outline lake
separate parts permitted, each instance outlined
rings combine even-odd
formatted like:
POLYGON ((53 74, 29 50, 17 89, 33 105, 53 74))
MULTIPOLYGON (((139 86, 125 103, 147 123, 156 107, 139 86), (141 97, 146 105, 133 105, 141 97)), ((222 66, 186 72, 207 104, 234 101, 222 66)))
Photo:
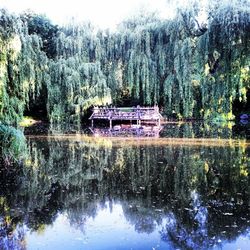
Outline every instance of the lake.
POLYGON ((249 158, 250 154, 249 127, 242 126, 214 127, 191 123, 189 124, 167 124, 161 130, 148 133, 131 131, 127 133, 118 129, 109 134, 102 129, 92 131, 86 128, 81 130, 71 129, 66 133, 57 127, 51 128, 45 133, 39 133, 26 129, 27 156, 19 170, 0 171, 0 249, 114 249, 249 249, 250 239, 250 197, 249 158))

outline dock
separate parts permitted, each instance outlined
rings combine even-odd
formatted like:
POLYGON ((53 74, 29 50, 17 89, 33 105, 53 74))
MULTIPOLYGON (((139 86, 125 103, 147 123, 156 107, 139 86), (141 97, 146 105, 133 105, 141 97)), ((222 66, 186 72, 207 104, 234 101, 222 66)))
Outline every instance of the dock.
POLYGON ((92 128, 94 125, 94 120, 107 120, 109 121, 110 129, 112 128, 112 122, 115 121, 131 121, 131 123, 136 120, 136 125, 140 125, 143 123, 151 123, 158 124, 159 127, 162 117, 159 111, 159 107, 158 106, 148 107, 142 107, 138 106, 136 107, 95 107, 93 108, 93 112, 89 119, 91 120, 92 128))

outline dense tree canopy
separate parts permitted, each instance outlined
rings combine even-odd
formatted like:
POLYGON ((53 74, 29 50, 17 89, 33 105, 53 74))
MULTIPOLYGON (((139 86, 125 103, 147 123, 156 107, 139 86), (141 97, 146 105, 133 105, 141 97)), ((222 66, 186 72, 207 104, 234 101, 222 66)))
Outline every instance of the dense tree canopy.
POLYGON ((118 27, 116 32, 98 30, 89 23, 79 24, 72 22, 65 27, 59 27, 52 24, 46 17, 29 12, 24 13, 19 16, 13 15, 4 10, 0 10, 0 119, 7 123, 17 123, 21 118, 25 110, 35 105, 46 108, 48 118, 51 122, 62 121, 79 123, 86 110, 93 105, 109 104, 122 105, 151 105, 158 104, 166 116, 170 116, 174 113, 180 118, 233 119, 233 101, 247 102, 247 93, 250 87, 250 5, 248 1, 218 1, 214 0, 205 8, 195 0, 187 7, 178 9, 175 18, 162 20, 158 18, 157 14, 142 14, 123 21, 118 27))

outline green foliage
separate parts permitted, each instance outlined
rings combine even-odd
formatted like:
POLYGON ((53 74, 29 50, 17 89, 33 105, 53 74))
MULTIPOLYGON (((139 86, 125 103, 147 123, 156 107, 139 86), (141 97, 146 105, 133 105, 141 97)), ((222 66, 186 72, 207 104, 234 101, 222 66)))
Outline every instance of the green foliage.
POLYGON ((79 123, 86 110, 93 105, 102 105, 108 103, 113 103, 117 105, 150 105, 159 104, 166 116, 171 116, 174 112, 179 118, 232 119, 232 105, 234 101, 245 102, 249 88, 250 71, 249 67, 250 59, 250 6, 246 3, 244 8, 236 1, 225 1, 219 2, 215 0, 205 8, 207 18, 201 21, 203 7, 198 1, 194 1, 187 7, 177 9, 175 18, 168 20, 158 19, 156 14, 148 14, 142 13, 121 23, 115 33, 97 30, 89 23, 77 24, 72 21, 68 26, 59 28, 51 23, 46 17, 27 12, 18 17, 11 15, 4 10, 0 12, 0 119, 11 124, 16 123, 22 118, 23 112, 31 106, 42 104, 47 107, 48 118, 52 122, 65 121, 75 123, 79 123))
POLYGON ((41 37, 35 34, 31 35, 28 34, 24 24, 21 19, 10 15, 4 11, 0 11, 0 17, 5 28, 1 33, 0 40, 1 52, 0 69, 0 119, 7 124, 17 124, 22 118, 24 110, 28 107, 30 103, 36 99, 39 95, 40 89, 47 87, 47 81, 49 78, 47 73, 49 68, 48 65, 48 59, 44 52, 41 51, 42 43, 41 37), (13 22, 9 22, 9 18, 13 20, 13 22), (8 32, 12 29, 12 33, 8 32))
POLYGON ((56 55, 55 37, 57 36, 58 28, 57 26, 52 24, 50 20, 43 15, 39 15, 34 13, 30 11, 27 11, 20 16, 21 19, 27 27, 28 32, 29 36, 34 34, 39 36, 42 40, 42 51, 44 51, 48 57, 49 58, 54 58, 56 55))
POLYGON ((4 164, 5 165, 9 165, 13 163, 14 162, 20 162, 24 157, 27 151, 26 146, 26 141, 24 135, 21 131, 10 126, 0 125, 0 162, 4 164))

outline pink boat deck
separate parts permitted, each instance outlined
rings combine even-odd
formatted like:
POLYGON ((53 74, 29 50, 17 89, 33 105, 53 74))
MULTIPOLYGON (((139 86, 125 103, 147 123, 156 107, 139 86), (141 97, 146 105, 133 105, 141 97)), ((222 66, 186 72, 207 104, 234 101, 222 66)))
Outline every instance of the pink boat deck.
POLYGON ((137 124, 141 124, 143 122, 160 124, 160 122, 162 118, 161 114, 160 114, 158 106, 154 106, 154 107, 121 107, 117 108, 99 107, 95 107, 93 108, 93 112, 89 119, 92 121, 92 127, 93 125, 93 121, 96 120, 109 120, 111 129, 112 127, 112 121, 137 121, 137 124))

